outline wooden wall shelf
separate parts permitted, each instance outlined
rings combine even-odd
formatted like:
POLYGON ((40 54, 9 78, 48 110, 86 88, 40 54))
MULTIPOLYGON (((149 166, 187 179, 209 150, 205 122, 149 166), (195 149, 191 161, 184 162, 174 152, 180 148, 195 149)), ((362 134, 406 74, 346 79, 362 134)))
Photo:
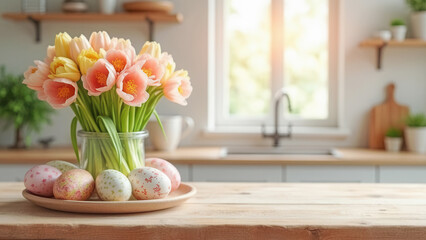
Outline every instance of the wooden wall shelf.
POLYGON ((382 65, 382 52, 385 47, 426 47, 426 41, 419 39, 407 39, 403 41, 396 41, 394 40, 386 41, 379 39, 369 39, 365 40, 360 43, 360 47, 372 47, 377 49, 377 69, 381 69, 382 65))
POLYGON ((4 13, 2 16, 3 18, 16 21, 23 21, 27 20, 33 23, 35 27, 36 33, 36 41, 39 42, 40 40, 41 25, 39 24, 43 21, 113 21, 147 21, 149 28, 149 40, 152 41, 154 37, 153 38, 154 23, 159 22, 178 23, 182 22, 183 18, 182 14, 178 13, 176 14, 172 14, 157 12, 144 12, 142 13, 121 13, 111 14, 89 13, 46 13, 42 14, 34 13, 36 14, 20 13, 4 13))

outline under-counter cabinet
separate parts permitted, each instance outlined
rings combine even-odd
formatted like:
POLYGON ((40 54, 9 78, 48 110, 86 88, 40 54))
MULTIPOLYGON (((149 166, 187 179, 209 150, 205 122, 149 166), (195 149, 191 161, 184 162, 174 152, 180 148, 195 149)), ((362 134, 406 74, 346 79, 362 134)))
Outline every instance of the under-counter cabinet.
POLYGON ((182 164, 174 164, 174 165, 177 169, 179 172, 181 177, 181 181, 185 182, 192 181, 192 174, 191 167, 190 165, 182 164))
POLYGON ((193 181, 200 182, 282 182, 283 178, 282 165, 192 165, 192 171, 193 181))
POLYGON ((0 164, 0 182, 20 182, 24 180, 24 176, 26 172, 37 164, 0 164))
POLYGON ((376 182, 376 170, 375 166, 339 166, 335 165, 319 166, 320 165, 314 166, 302 166, 290 165, 285 167, 285 182, 336 182, 359 183, 372 183, 376 182))
POLYGON ((426 183, 426 166, 380 166, 379 169, 380 169, 378 173, 379 177, 379 182, 382 183, 426 183))

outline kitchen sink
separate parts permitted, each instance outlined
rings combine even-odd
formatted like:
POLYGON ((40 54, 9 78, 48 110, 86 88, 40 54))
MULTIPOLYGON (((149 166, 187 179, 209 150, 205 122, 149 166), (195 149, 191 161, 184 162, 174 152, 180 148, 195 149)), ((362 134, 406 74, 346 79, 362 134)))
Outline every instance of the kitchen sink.
POLYGON ((263 146, 246 146, 244 147, 228 147, 224 150, 226 150, 226 155, 235 155, 246 154, 255 155, 259 154, 264 155, 332 155, 332 152, 329 150, 302 150, 286 149, 281 147, 263 146))

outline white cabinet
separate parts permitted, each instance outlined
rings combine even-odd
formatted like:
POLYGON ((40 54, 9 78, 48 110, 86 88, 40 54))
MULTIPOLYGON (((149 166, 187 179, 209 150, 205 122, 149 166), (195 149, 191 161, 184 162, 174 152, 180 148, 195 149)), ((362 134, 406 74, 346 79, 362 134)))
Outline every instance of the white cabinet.
POLYGON ((282 173, 282 165, 192 165, 193 174, 193 181, 208 182, 283 182, 282 173))
MULTIPOLYGON (((281 165, 230 165, 174 164, 181 174, 182 181, 219 182, 345 182, 364 183, 368 182, 372 183, 376 182, 385 183, 426 183, 426 166, 350 166, 328 165, 289 165, 285 166, 281 165)), ((6 182, 23 181, 25 173, 35 164, 0 164, 0 181, 6 182)))
POLYGON ((190 165, 180 164, 173 164, 178 170, 180 174, 181 178, 181 180, 185 182, 193 180, 192 179, 191 174, 192 174, 191 170, 191 166, 190 165))
POLYGON ((372 183, 376 182, 375 166, 339 166, 335 165, 319 166, 308 166, 290 165, 285 167, 285 181, 288 182, 347 182, 362 183, 367 182, 372 183))
POLYGON ((379 179, 381 183, 426 183, 426 166, 379 166, 379 179))
POLYGON ((5 182, 17 182, 22 181, 24 180, 24 176, 27 171, 35 165, 31 164, 0 164, 0 181, 5 182))

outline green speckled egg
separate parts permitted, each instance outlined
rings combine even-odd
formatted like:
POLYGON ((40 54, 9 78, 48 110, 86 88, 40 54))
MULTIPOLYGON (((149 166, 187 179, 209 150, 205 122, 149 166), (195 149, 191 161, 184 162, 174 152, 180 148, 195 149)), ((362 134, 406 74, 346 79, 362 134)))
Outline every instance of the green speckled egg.
POLYGON ((97 176, 96 181, 96 187, 97 193, 100 198, 105 201, 128 201, 132 194, 132 187, 130 182, 126 176, 120 172, 112 169, 108 169, 103 171, 97 176))
POLYGON ((79 168, 75 165, 71 163, 65 161, 59 160, 53 160, 48 162, 45 164, 54 167, 58 169, 63 173, 70 170, 74 169, 78 169, 79 168))

